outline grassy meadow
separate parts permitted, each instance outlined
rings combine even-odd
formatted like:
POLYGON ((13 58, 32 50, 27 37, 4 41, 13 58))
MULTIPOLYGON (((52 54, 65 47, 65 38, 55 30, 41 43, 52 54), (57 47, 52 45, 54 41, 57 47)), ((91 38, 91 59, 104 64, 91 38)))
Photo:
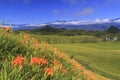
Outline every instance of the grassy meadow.
POLYGON ((120 42, 102 42, 98 43, 87 43, 71 44, 52 44, 56 47, 62 51, 63 51, 67 54, 74 58, 75 59, 80 63, 84 65, 89 69, 97 73, 110 78, 114 80, 119 80, 120 78, 120 69, 119 71, 120 67, 120 42), (66 46, 68 47, 63 47, 66 46))
POLYGON ((120 67, 120 42, 118 41, 110 41, 104 42, 100 39, 96 38, 92 36, 64 36, 48 35, 33 35, 37 38, 40 39, 49 43, 61 51, 64 52, 72 58, 76 60, 81 64, 85 66, 89 69, 101 75, 105 76, 114 80, 119 80, 120 78, 120 69, 119 71, 120 67), (49 38, 49 42, 48 40, 49 38))

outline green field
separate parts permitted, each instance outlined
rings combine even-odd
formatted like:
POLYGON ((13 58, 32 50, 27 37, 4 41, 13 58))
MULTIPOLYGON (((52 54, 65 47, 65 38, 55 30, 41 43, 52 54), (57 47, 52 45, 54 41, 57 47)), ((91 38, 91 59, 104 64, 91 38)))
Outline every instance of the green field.
POLYGON ((51 44, 59 50, 66 53, 66 54, 72 56, 70 57, 76 59, 79 63, 85 66, 89 69, 99 74, 107 77, 112 79, 113 80, 120 80, 120 42, 118 41, 112 41, 102 42, 101 39, 96 38, 92 36, 65 36, 49 35, 33 35, 37 38, 42 41, 44 41, 48 42, 48 39, 50 44, 51 44))
POLYGON ((97 42, 102 40, 93 36, 82 35, 80 36, 64 36, 50 35, 41 35, 35 34, 31 34, 31 35, 41 41, 44 41, 51 44, 56 44, 60 43, 58 44, 65 43, 80 43, 93 42, 97 42))
POLYGON ((60 50, 63 51, 67 54, 74 58, 79 62, 84 65, 91 70, 97 73, 110 78, 114 80, 120 80, 120 42, 99 42, 95 43, 86 43, 72 44, 68 43, 70 44, 54 44, 52 45, 56 47, 60 50))

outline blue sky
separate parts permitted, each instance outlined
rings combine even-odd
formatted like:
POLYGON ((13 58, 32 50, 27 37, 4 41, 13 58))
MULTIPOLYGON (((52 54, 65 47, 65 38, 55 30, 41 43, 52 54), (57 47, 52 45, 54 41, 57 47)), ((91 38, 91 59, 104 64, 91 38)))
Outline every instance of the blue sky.
POLYGON ((107 19, 105 18, 111 19, 115 18, 120 17, 120 0, 0 0, 0 22, 5 21, 3 22, 10 23, 14 23, 18 24, 25 23, 32 23, 36 24, 50 22, 58 20, 81 20, 83 21, 90 20, 88 21, 93 20, 100 18, 98 19, 107 19))

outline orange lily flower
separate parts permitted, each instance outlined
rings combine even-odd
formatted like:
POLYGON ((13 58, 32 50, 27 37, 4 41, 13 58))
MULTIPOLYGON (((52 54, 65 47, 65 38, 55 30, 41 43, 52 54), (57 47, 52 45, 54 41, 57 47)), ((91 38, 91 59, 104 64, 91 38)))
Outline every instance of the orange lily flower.
POLYGON ((8 32, 12 29, 10 28, 12 27, 8 26, 4 29, 8 32))
POLYGON ((30 36, 28 34, 26 35, 25 36, 26 41, 29 41, 30 40, 30 36))
POLYGON ((53 76, 54 72, 54 69, 52 68, 46 68, 45 71, 46 71, 48 75, 53 76))
POLYGON ((33 57, 31 60, 31 64, 35 64, 42 65, 48 64, 47 60, 46 60, 43 58, 40 59, 36 57, 33 57))
POLYGON ((16 57, 12 62, 11 64, 14 65, 19 65, 21 68, 23 64, 23 61, 26 59, 23 57, 16 57))
POLYGON ((40 58, 42 59, 39 59, 41 63, 41 65, 43 65, 48 64, 47 60, 43 59, 45 58, 40 58))
POLYGON ((31 66, 32 64, 36 64, 40 65, 40 61, 39 58, 35 57, 34 56, 31 60, 31 66))

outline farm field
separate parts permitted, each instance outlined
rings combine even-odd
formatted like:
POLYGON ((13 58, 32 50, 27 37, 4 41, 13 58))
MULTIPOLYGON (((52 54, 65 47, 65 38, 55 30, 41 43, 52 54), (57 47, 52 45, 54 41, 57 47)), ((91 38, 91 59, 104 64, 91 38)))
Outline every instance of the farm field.
POLYGON ((80 63, 84 65, 91 70, 97 73, 110 78, 114 80, 119 80, 120 78, 120 69, 119 71, 120 67, 120 42, 98 42, 94 43, 85 43, 69 44, 71 43, 67 44, 51 44, 56 47, 60 50, 64 52, 68 55, 69 55, 73 58, 75 59, 80 63))

